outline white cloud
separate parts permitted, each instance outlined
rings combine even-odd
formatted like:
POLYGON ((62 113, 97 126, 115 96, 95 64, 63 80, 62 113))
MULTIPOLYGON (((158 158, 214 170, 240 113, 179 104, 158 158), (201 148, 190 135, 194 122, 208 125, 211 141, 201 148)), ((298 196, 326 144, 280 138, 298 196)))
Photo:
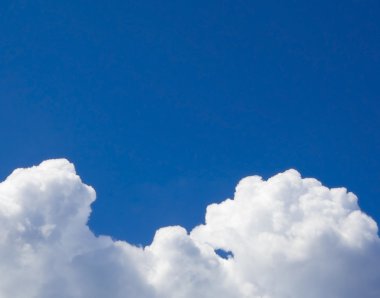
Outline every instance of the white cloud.
POLYGON ((205 225, 196 226, 189 234, 181 227, 168 227, 158 230, 151 245, 141 249, 123 241, 115 241, 105 236, 97 237, 88 229, 87 223, 95 193, 92 188, 82 183, 72 164, 65 160, 49 160, 36 167, 15 170, 0 186, 0 298, 33 298, 68 297, 72 298, 123 297, 208 297, 335 298, 380 297, 380 242, 376 223, 359 209, 356 196, 343 189, 328 189, 314 179, 302 179, 296 171, 292 170, 277 175, 265 181, 256 176, 244 178, 237 186, 234 200, 228 199, 221 203, 208 206, 205 225), (232 253, 226 260, 214 252, 219 248, 232 253))

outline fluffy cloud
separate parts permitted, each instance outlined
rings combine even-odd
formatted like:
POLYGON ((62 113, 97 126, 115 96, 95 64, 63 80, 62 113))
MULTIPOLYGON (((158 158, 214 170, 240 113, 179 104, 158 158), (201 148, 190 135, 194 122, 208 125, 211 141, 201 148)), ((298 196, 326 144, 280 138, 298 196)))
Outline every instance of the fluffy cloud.
POLYGON ((72 164, 63 159, 45 161, 36 167, 15 170, 0 186, 0 297, 9 298, 56 298, 153 297, 210 297, 299 298, 380 297, 380 242, 376 223, 359 209, 356 196, 343 189, 328 189, 314 179, 302 179, 298 172, 290 170, 263 181, 259 176, 247 177, 238 184, 234 198, 207 207, 205 225, 197 226, 189 233, 180 226, 161 228, 156 234, 151 245, 144 248, 136 247, 123 241, 114 241, 108 236, 97 237, 89 230, 87 223, 91 210, 90 204, 95 200, 95 191, 81 181, 72 164), (230 256, 226 258, 217 255, 216 250, 228 251, 230 256))

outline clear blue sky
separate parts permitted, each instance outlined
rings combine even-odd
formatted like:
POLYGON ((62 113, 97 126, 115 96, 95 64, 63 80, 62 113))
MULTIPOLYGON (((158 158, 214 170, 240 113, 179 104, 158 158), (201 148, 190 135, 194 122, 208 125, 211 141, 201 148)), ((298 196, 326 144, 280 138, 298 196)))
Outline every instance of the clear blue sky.
POLYGON ((65 157, 74 162, 83 180, 97 190, 98 196, 90 223, 93 230, 135 243, 149 243, 156 229, 166 225, 179 224, 189 228, 203 221, 205 205, 231 196, 238 179, 256 173, 267 177, 289 168, 296 168, 305 176, 314 176, 328 186, 345 186, 358 195, 363 209, 380 223, 380 4, 379 0, 315 1, 71 1, 13 1, 0 2, 0 134, 0 174, 2 179, 16 167, 33 165, 47 158, 65 157))

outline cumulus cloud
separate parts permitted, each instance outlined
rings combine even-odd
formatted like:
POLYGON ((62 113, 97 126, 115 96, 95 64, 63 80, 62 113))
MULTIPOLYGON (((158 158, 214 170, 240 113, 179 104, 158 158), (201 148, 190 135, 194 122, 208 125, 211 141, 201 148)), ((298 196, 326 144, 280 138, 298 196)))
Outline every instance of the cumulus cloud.
POLYGON ((65 159, 46 161, 35 167, 15 170, 0 186, 0 298, 40 298, 63 297, 67 298, 142 297, 209 297, 298 298, 380 297, 380 242, 376 223, 359 209, 356 196, 342 188, 328 189, 315 179, 303 179, 297 171, 291 170, 279 174, 265 181, 259 176, 245 177, 237 186, 234 198, 207 207, 205 223, 188 232, 184 228, 177 226, 159 229, 150 245, 143 248, 134 246, 124 241, 115 241, 106 236, 95 236, 87 225, 95 192, 91 187, 84 184, 76 173, 73 165, 65 159), (228 257, 221 257, 217 250, 228 252, 228 257))

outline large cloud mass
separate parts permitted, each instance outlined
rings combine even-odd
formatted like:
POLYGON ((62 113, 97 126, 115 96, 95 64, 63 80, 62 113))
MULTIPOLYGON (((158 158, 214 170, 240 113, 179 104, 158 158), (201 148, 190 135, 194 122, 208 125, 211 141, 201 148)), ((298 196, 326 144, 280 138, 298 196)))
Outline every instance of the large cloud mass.
POLYGON ((0 186, 0 298, 45 298, 166 297, 226 297, 299 298, 380 297, 380 243, 376 223, 359 209, 356 196, 342 188, 328 189, 315 179, 302 179, 298 172, 290 170, 263 181, 259 176, 247 177, 238 184, 234 198, 207 207, 205 225, 196 226, 190 233, 178 226, 159 229, 151 245, 141 249, 123 241, 115 241, 105 236, 97 237, 88 229, 87 222, 96 193, 92 188, 82 183, 73 166, 66 159, 45 161, 36 167, 15 170, 0 186), (218 249, 230 253, 227 259, 217 254, 218 249))

